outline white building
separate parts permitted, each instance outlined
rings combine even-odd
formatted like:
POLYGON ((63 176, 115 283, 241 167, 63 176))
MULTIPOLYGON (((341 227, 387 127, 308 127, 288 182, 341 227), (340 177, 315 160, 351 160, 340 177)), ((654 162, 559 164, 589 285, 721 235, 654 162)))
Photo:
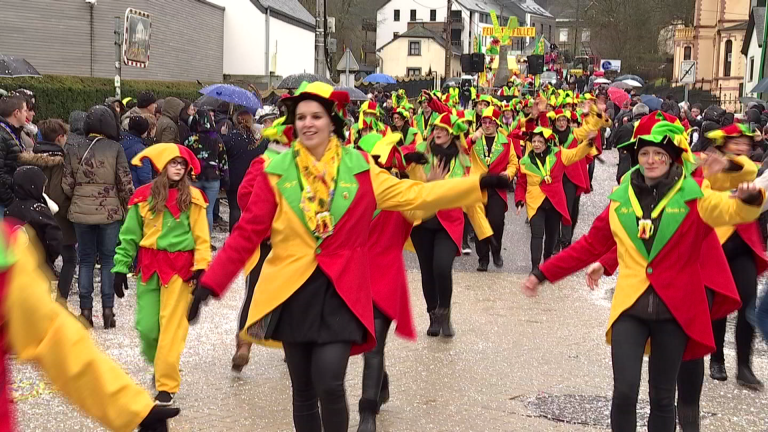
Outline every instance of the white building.
MULTIPOLYGON (((505 2, 505 7, 492 0, 454 0, 452 10, 451 40, 453 45, 459 47, 463 53, 473 52, 472 42, 476 35, 482 36, 482 28, 492 26, 490 11, 493 10, 499 17, 500 25, 505 26, 509 16, 517 16, 520 26, 536 27, 537 35, 542 33, 547 40, 551 40, 556 28, 555 18, 547 11, 532 0, 514 0, 505 2)), ((376 46, 377 50, 407 30, 409 22, 422 22, 434 31, 433 25, 446 22, 446 5, 444 0, 390 0, 377 10, 377 27, 376 46)), ((525 38, 521 38, 519 50, 529 43, 525 38)), ((490 42, 488 36, 482 39, 484 47, 490 42)))
POLYGON ((754 93, 750 93, 758 83, 761 65, 761 56, 763 40, 763 36, 766 14, 766 7, 754 7, 751 11, 744 41, 741 52, 744 57, 745 65, 744 72, 743 96, 753 96, 757 97, 759 92, 754 93))
POLYGON ((225 7, 224 20, 223 74, 228 75, 269 75, 271 69, 276 75, 285 76, 290 74, 314 71, 315 18, 296 0, 209 0, 213 3, 225 7))
MULTIPOLYGON (((420 24, 416 24, 384 45, 378 51, 381 62, 381 71, 387 75, 396 76, 419 76, 426 75, 431 71, 436 72, 439 76, 443 76, 445 63, 445 40, 439 35, 420 24)), ((457 47, 453 47, 450 77, 461 76, 460 53, 457 47)))

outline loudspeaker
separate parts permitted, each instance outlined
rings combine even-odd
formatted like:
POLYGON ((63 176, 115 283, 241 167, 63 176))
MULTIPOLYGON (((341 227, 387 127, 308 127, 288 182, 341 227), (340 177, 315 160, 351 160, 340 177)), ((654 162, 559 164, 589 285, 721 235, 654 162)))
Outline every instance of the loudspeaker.
POLYGON ((463 73, 469 73, 473 72, 471 66, 471 54, 462 54, 460 58, 461 68, 463 73))
POLYGON ((544 55, 527 55, 528 67, 528 74, 535 75, 540 74, 544 72, 544 55))
POLYGON ((485 71, 485 55, 481 53, 471 53, 471 72, 475 73, 479 73, 485 71))

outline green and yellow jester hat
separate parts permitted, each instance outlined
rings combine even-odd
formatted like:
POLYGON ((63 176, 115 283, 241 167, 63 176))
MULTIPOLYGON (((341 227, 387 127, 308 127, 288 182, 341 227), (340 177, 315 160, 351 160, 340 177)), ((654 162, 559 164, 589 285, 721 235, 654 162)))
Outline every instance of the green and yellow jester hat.
POLYGON ((554 147, 558 145, 557 137, 555 133, 551 129, 539 126, 531 132, 530 131, 529 139, 531 142, 534 136, 541 136, 545 141, 547 145, 554 147))
POLYGON ((130 162, 135 166, 142 166, 144 159, 149 159, 154 168, 158 173, 162 171, 170 161, 176 158, 182 158, 187 162, 188 170, 191 170, 195 175, 199 175, 201 171, 201 167, 198 159, 193 152, 184 146, 171 143, 158 143, 146 148, 134 157, 130 162))
POLYGON ((754 133, 747 124, 733 123, 733 124, 711 131, 706 134, 706 137, 714 141, 715 146, 722 146, 730 138, 735 138, 743 136, 750 137, 754 137, 754 133))
POLYGON ((629 142, 621 144, 617 147, 631 147, 632 166, 638 164, 637 155, 640 149, 647 146, 659 147, 669 154, 673 161, 688 168, 695 161, 688 143, 688 137, 684 128, 677 117, 660 111, 656 111, 644 117, 636 123, 632 138, 629 142))
POLYGON ((390 132, 384 137, 377 133, 369 134, 359 140, 358 146, 361 150, 369 154, 376 162, 378 166, 391 172, 396 171, 405 171, 406 167, 402 152, 399 146, 403 141, 403 136, 398 132, 390 132))
POLYGON ((294 141, 293 126, 284 124, 286 117, 281 117, 274 121, 271 127, 262 129, 261 133, 261 137, 267 139, 271 142, 276 142, 283 145, 289 145, 294 141))
POLYGON ((362 117, 366 114, 372 114, 378 117, 380 113, 379 106, 375 101, 370 101, 370 100, 363 103, 360 108, 359 113, 360 111, 360 117, 362 117))
POLYGON ((346 116, 346 108, 349 102, 349 94, 345 91, 337 91, 331 85, 321 82, 312 82, 314 83, 303 82, 295 92, 293 96, 282 98, 280 103, 284 105, 287 113, 285 123, 291 125, 295 124, 296 107, 302 102, 308 100, 312 100, 321 104, 329 115, 334 126, 334 132, 339 139, 345 140, 346 116))
POLYGON ((383 128, 380 122, 373 118, 366 118, 361 116, 357 124, 357 131, 361 131, 365 129, 370 129, 374 131, 378 131, 383 129, 383 128))
POLYGON ((443 128, 447 130, 453 135, 458 136, 462 135, 468 131, 468 127, 465 122, 459 120, 457 116, 452 115, 448 113, 442 113, 436 120, 433 125, 433 127, 438 127, 443 128))

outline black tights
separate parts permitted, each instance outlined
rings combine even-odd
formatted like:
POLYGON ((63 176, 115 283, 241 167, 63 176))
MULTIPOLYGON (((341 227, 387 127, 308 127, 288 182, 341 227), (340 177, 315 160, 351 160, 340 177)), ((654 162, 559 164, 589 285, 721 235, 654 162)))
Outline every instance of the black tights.
POLYGON ((635 432, 637 424, 636 415, 636 408, 642 373, 644 350, 649 337, 651 342, 651 353, 649 359, 649 396, 651 408, 648 426, 648 432, 675 432, 675 385, 688 337, 675 320, 648 320, 624 313, 612 325, 612 360, 614 379, 614 386, 611 413, 611 424, 613 432, 635 432))
POLYGON ((63 245, 61 249, 62 263, 58 284, 58 292, 60 297, 67 299, 69 294, 74 277, 75 271, 77 264, 77 253, 75 245, 63 245))
POLYGON ((325 344, 303 343, 284 343, 283 347, 292 385, 293 395, 293 416, 294 424, 296 432, 344 432, 348 431, 349 415, 344 384, 345 375, 350 354, 351 343, 346 342, 325 344), (318 398, 322 411, 322 422, 318 402, 318 398))
POLYGON ((563 186, 565 193, 567 206, 572 224, 570 225, 561 224, 560 235, 560 243, 566 246, 572 244, 573 232, 578 221, 580 201, 581 195, 577 194, 578 187, 565 175, 563 178, 563 186))
POLYGON ((495 257, 500 256, 504 228, 506 208, 507 204, 499 194, 497 190, 488 190, 488 201, 485 207, 486 216, 493 231, 493 238, 496 243, 491 243, 491 238, 487 238, 482 240, 478 240, 477 245, 477 251, 480 263, 489 263, 489 251, 495 257))
POLYGON ((427 311, 431 312, 439 308, 450 308, 452 295, 452 270, 453 262, 458 252, 457 246, 447 231, 435 217, 420 225, 414 227, 411 233, 411 239, 417 254, 421 273, 423 293, 427 306, 427 311))
POLYGON ((260 255, 257 263, 246 278, 246 293, 239 317, 239 322, 238 331, 242 331, 245 327, 253 296, 255 287, 257 283, 264 263, 271 250, 271 244, 267 238, 260 245, 260 255))
POLYGON ((677 378, 678 394, 677 402, 678 414, 678 421, 683 432, 699 432, 699 424, 700 398, 703 385, 704 375, 704 358, 686 361, 681 363, 677 378))
POLYGON ((543 246, 543 255, 544 261, 553 255, 554 248, 559 236, 560 224, 563 217, 553 205, 548 198, 546 198, 530 221, 531 238, 530 245, 532 269, 538 268, 542 260, 542 244, 543 246))
MULTIPOLYGON (((755 259, 751 249, 738 234, 734 233, 722 246, 729 264, 742 304, 738 312, 735 333, 738 366, 747 366, 751 364, 752 346, 755 330, 747 320, 747 310, 750 306, 754 307, 757 290, 757 271, 755 259)), ((724 362, 724 356, 723 349, 726 330, 726 317, 713 322, 713 328, 716 350, 711 356, 711 360, 722 363, 724 362)))
POLYGON ((377 343, 374 349, 364 354, 364 360, 362 384, 362 399, 366 399, 372 401, 378 401, 385 371, 384 353, 387 335, 392 321, 374 307, 375 310, 374 317, 375 334, 377 343))

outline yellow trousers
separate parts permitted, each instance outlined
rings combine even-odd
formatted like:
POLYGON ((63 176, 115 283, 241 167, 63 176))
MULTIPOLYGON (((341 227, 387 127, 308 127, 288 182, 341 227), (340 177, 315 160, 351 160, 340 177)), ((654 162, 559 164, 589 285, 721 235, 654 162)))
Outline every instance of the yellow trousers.
POLYGON ((180 277, 174 275, 167 286, 161 286, 158 275, 154 274, 146 283, 142 283, 140 275, 137 284, 137 303, 136 328, 140 336, 142 347, 142 353, 149 362, 154 364, 156 390, 168 392, 174 394, 178 392, 181 379, 179 369, 181 355, 184 348, 189 326, 187 319, 187 314, 192 298, 192 285, 183 281, 180 277))

